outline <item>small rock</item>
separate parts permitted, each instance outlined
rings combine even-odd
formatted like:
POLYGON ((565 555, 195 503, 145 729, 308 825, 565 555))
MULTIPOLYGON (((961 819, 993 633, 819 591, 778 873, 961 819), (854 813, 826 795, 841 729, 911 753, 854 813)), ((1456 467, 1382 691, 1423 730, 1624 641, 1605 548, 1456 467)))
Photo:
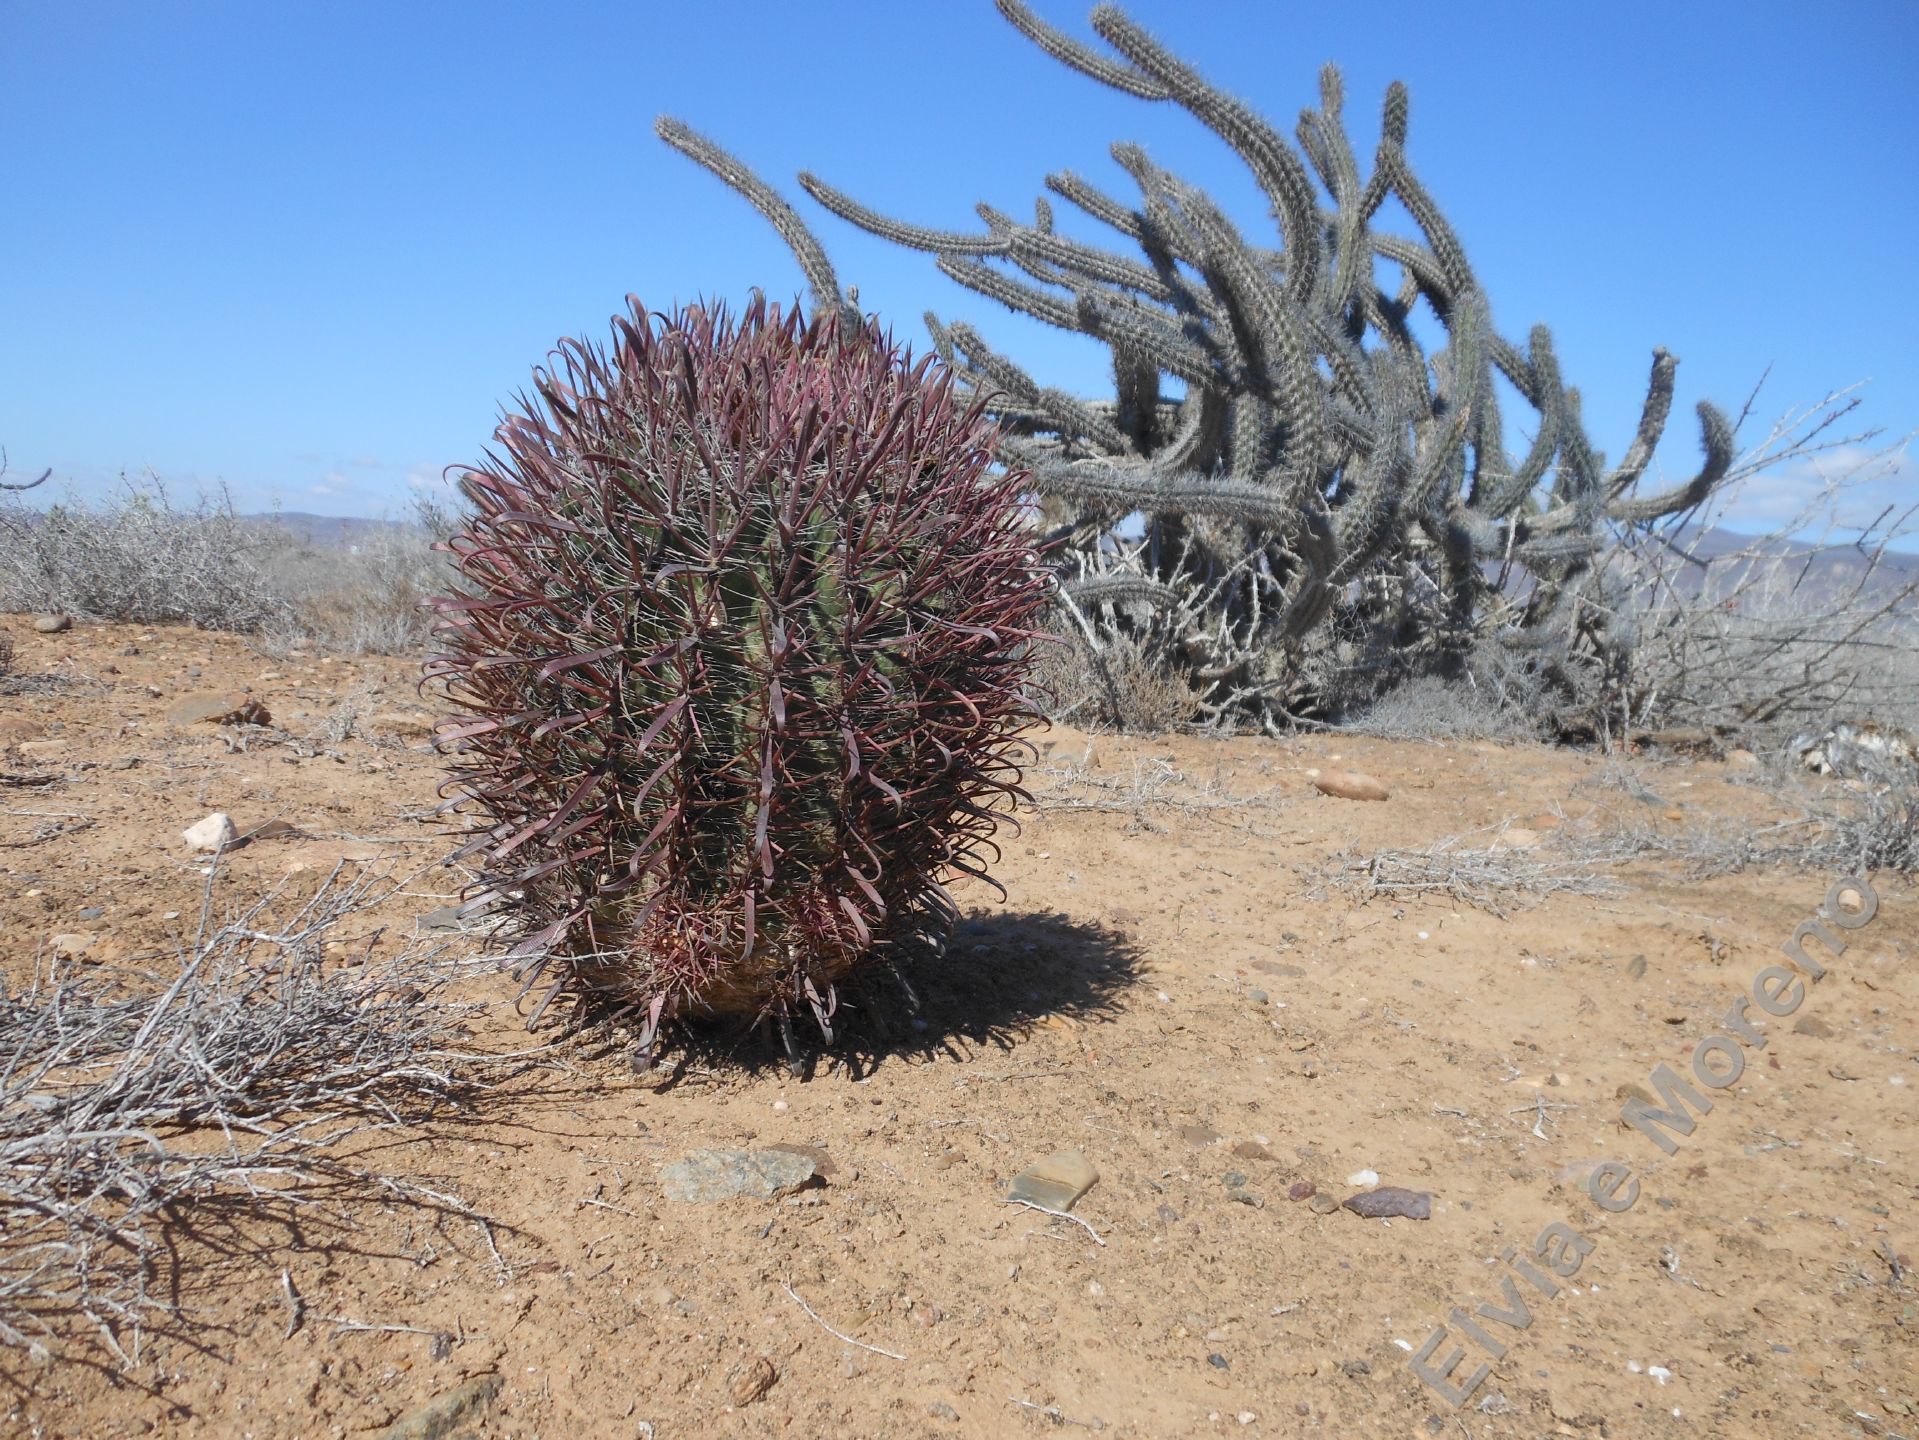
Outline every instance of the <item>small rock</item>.
POLYGON ((1343 1361, 1341 1365, 1341 1372, 1349 1378, 1356 1378, 1372 1374, 1370 1363, 1362 1358, 1354 1358, 1343 1361))
POLYGON ((1179 1126, 1176 1132, 1178 1138, 1191 1145, 1204 1146, 1213 1144, 1222 1138, 1219 1133, 1206 1125, 1194 1123, 1179 1126))
POLYGON ((1230 1369, 1230 1364, 1224 1356, 1216 1352, 1207 1356, 1208 1363, 1218 1369, 1225 1370, 1230 1369))
POLYGON ((733 1197, 778 1198, 802 1189, 817 1178, 812 1160, 786 1151, 697 1150, 661 1169, 661 1186, 667 1199, 690 1203, 712 1203, 733 1197))
POLYGON ((1324 772, 1314 778, 1313 783, 1320 792, 1333 797, 1361 801, 1384 801, 1390 799, 1390 790, 1384 783, 1362 772, 1346 770, 1324 772))
POLYGON ((1627 966, 1627 972, 1632 979, 1642 979, 1647 969, 1647 961, 1644 954, 1634 956, 1627 966))
POLYGON ((1023 1201, 1053 1210, 1068 1211, 1098 1180, 1098 1172, 1079 1152, 1070 1150, 1057 1153, 1021 1171, 1014 1177, 1007 1193, 1009 1199, 1023 1201))
POLYGON ((1232 1153, 1242 1158, 1269 1161, 1275 1161, 1277 1157, 1272 1154, 1268 1147, 1254 1140, 1248 1139, 1237 1142, 1232 1148, 1232 1153))
POLYGON ((237 832, 229 816, 220 812, 215 812, 181 832, 182 837, 190 849, 196 852, 219 852, 231 845, 237 839, 237 832))
POLYGON ((736 1368, 728 1376, 728 1391, 734 1405, 742 1408, 764 1397, 777 1381, 779 1374, 769 1358, 762 1356, 736 1368))
POLYGON ((1316 1185, 1311 1180, 1301 1180, 1293 1183, 1288 1190, 1288 1196, 1289 1200, 1296 1202, 1313 1198, 1317 1193, 1316 1185))
POLYGON ((81 909, 78 913, 79 918, 83 920, 92 920, 101 918, 105 913, 103 908, 98 906, 88 906, 81 909))
POLYGON ((1431 1215, 1431 1194, 1395 1187, 1384 1187, 1350 1196, 1343 1206, 1364 1218, 1405 1218, 1417 1220, 1429 1220, 1431 1215))
POLYGON ((80 959, 98 942, 99 936, 92 932, 68 932, 53 935, 49 941, 49 948, 56 957, 64 959, 80 959))
POLYGON ((1816 1038, 1831 1038, 1835 1032, 1830 1025, 1814 1016, 1809 1015, 1798 1018, 1793 1025, 1793 1033, 1816 1038))
POLYGON ((1310 1199, 1309 1206, 1313 1213, 1323 1215, 1332 1213, 1340 1209, 1340 1203, 1329 1195, 1316 1194, 1310 1199))
POLYGON ((1249 989, 1246 993, 1249 1000, 1256 1006, 1266 1006, 1269 1002, 1268 993, 1260 989, 1249 989))
POLYGON ((1248 1177, 1244 1173, 1235 1171, 1226 1173, 1223 1177, 1223 1182, 1229 1189, 1241 1187, 1246 1183, 1248 1177))
POLYGON ((69 630, 72 625, 72 618, 64 613, 40 616, 34 622, 34 628, 36 632, 44 634, 60 633, 69 630))
POLYGON ((1163 1224, 1172 1224, 1179 1220, 1181 1214, 1168 1205, 1161 1203, 1156 1208, 1156 1216, 1163 1224))
POLYGON ((165 713, 167 723, 178 726, 199 724, 234 725, 248 724, 265 726, 270 723, 271 716, 264 706, 245 692, 195 692, 174 702, 165 713))
POLYGON ((926 1413, 929 1417, 953 1423, 957 1423, 961 1417, 955 1408, 944 1402, 933 1402, 926 1407, 926 1413))
POLYGON ((478 1376, 436 1397, 401 1417, 379 1434, 379 1440, 445 1440, 485 1413, 500 1390, 503 1379, 495 1373, 478 1376))
POLYGON ((1377 1185, 1380 1178, 1376 1171, 1366 1168, 1355 1172, 1347 1178, 1347 1184, 1356 1187, 1369 1187, 1377 1185))
POLYGON ((1242 1188, 1235 1187, 1229 1190, 1228 1198, 1231 1202, 1245 1205, 1252 1208, 1259 1209, 1264 1207, 1264 1200, 1242 1188))

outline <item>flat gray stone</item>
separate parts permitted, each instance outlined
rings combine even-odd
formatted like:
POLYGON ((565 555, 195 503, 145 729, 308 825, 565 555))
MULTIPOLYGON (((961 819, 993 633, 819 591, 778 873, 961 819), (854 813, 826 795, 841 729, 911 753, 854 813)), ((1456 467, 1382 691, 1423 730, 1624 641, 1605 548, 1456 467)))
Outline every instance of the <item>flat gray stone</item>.
POLYGON ((1344 1203, 1344 1207, 1365 1218, 1404 1218, 1423 1221, 1431 1218, 1431 1198, 1430 1193, 1413 1191, 1402 1187, 1386 1186, 1351 1196, 1344 1203))
POLYGON ((1078 1151, 1064 1151, 1053 1155, 1021 1171, 1014 1178, 1008 1191, 1007 1199, 1022 1201, 1056 1211, 1068 1211, 1099 1179, 1097 1170, 1078 1151))
POLYGON ((449 1391, 445 1392, 405 1415, 381 1432, 378 1440, 446 1440, 458 1429, 483 1418, 502 1385, 502 1378, 497 1372, 476 1377, 449 1391))
POLYGON ((688 1203, 705 1204, 739 1196, 767 1199, 777 1198, 806 1187, 817 1179, 816 1163, 809 1157, 779 1150, 698 1150, 662 1168, 661 1185, 667 1199, 688 1203))

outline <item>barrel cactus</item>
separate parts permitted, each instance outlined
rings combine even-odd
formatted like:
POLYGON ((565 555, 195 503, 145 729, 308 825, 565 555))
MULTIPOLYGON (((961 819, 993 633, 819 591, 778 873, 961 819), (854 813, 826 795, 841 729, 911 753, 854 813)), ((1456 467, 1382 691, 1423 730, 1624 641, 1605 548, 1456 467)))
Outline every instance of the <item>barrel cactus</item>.
POLYGON ((463 713, 442 728, 454 793, 482 817, 459 859, 478 870, 468 909, 498 905, 515 931, 509 957, 534 1003, 529 1024, 556 998, 604 1002, 643 1021, 643 1048, 669 1020, 722 1016, 777 1025, 793 1053, 792 1019, 810 1014, 830 1044, 839 990, 888 960, 906 940, 944 935, 957 915, 942 882, 955 873, 985 878, 995 833, 1018 800, 1030 652, 1048 596, 1019 471, 995 467, 996 430, 935 357, 913 358, 848 309, 807 318, 757 298, 738 315, 698 306, 652 316, 631 300, 605 346, 565 340, 496 432, 497 449, 459 478, 471 515, 447 544, 462 580, 437 605, 442 653, 429 665, 463 713))

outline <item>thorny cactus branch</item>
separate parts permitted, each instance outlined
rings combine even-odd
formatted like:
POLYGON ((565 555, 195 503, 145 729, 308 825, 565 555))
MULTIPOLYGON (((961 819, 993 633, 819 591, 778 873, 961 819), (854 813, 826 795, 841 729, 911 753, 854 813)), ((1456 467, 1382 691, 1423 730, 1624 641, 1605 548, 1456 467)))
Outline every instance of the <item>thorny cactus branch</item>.
MULTIPOLYGON (((887 217, 808 172, 800 184, 833 214, 893 243, 930 252, 947 276, 1014 311, 1102 341, 1113 351, 1114 399, 1090 402, 1044 386, 967 327, 927 318, 938 350, 1002 425, 1002 458, 1031 468, 1049 528, 1072 538, 1060 561, 1075 624, 1105 643, 1154 647, 1193 684, 1199 710, 1221 726, 1329 714, 1354 693, 1426 671, 1453 669, 1491 637, 1535 658, 1570 701, 1610 704, 1610 696, 1574 694, 1592 673, 1618 674, 1632 641, 1602 563, 1616 533, 1695 511, 1734 474, 1733 424, 1712 404, 1698 406, 1705 459, 1691 481, 1647 496, 1637 493, 1671 413, 1677 359, 1655 349, 1638 427, 1616 469, 1592 447, 1544 326, 1533 326, 1523 346, 1500 336, 1462 242, 1414 171, 1408 148, 1410 99, 1402 83, 1388 87, 1371 173, 1364 173, 1344 123, 1344 83, 1335 65, 1321 69, 1318 107, 1301 111, 1292 142, 1240 100, 1220 91, 1111 4, 1093 10, 1092 25, 1117 58, 1046 25, 1018 0, 996 0, 1002 16, 1043 51, 1098 83, 1140 99, 1172 102, 1198 118, 1242 159, 1271 204, 1279 247, 1255 244, 1202 191, 1155 165, 1137 144, 1112 148, 1141 196, 1132 206, 1065 169, 1046 176, 1046 189, 1138 248, 1136 258, 1058 233, 1043 196, 1029 225, 982 204, 983 235, 948 232, 887 217), (1494 375, 1503 376, 1534 413, 1524 454, 1509 455, 1494 375), (1446 330, 1446 345, 1429 355, 1410 322, 1421 301, 1446 330), (1390 197, 1414 220, 1414 234, 1392 235, 1371 228, 1390 197), (1177 400, 1162 396, 1165 376, 1185 386, 1177 400)), ((823 250, 783 201, 743 167, 673 120, 660 133, 747 195, 786 235, 816 291, 839 295, 823 250)))

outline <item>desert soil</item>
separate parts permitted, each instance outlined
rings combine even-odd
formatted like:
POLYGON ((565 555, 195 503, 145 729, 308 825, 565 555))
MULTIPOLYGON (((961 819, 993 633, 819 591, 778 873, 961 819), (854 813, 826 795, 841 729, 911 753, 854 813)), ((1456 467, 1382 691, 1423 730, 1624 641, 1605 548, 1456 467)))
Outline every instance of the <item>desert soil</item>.
MULTIPOLYGON (((1442 895, 1367 895, 1349 859, 1524 827, 1549 865, 1567 834, 1620 821, 1678 832, 1717 816, 1761 826, 1779 811, 1751 772, 1718 761, 1600 756, 1484 743, 1093 737, 1058 731, 1031 781, 1041 800, 996 870, 1011 898, 960 888, 971 916, 937 973, 921 974, 918 1023, 795 1078, 762 1053, 680 1055, 648 1075, 602 1044, 563 1043, 469 1118, 383 1140, 377 1163, 455 1194, 492 1221, 497 1260, 476 1225, 395 1205, 353 1211, 353 1229, 187 1256, 193 1330, 154 1330, 130 1372, 78 1335, 44 1359, 0 1353, 0 1431, 10 1435, 471 1436, 1106 1435, 1658 1436, 1919 1435, 1918 1133, 1919 911, 1910 882, 1874 876, 1881 907, 1790 1019, 1750 1018, 1765 1040, 1670 1156, 1620 1120, 1623 1092, 1664 1061, 1691 1080, 1690 1058, 1835 877, 1769 869, 1695 880, 1671 862, 1629 865, 1611 894, 1514 897, 1505 916, 1442 895), (825 1185, 789 1197, 683 1204, 662 1196, 658 1171, 695 1148, 815 1146, 834 1168, 825 1185), (1071 1149, 1099 1172, 1067 1221, 1002 1201, 1018 1170, 1071 1149), (1491 1372, 1456 1412, 1409 1365, 1436 1324, 1467 1358, 1491 1372), (1557 1221, 1569 1277, 1549 1297, 1505 1260, 1557 1221), (1429 1193, 1430 1219, 1369 1219, 1331 1204, 1371 1185, 1429 1193), (1601 1211, 1582 1178, 1602 1158, 1626 1161, 1643 1189, 1629 1210, 1601 1211), (1383 804, 1323 796, 1310 773, 1350 767, 1386 782, 1383 804), (1531 1325, 1476 1320, 1498 1359, 1448 1312, 1511 1307, 1518 1296, 1531 1325), (458 1393, 479 1398, 455 1421, 419 1408, 458 1393), (306 1303, 290 1337, 281 1267, 306 1303)), ((90 936, 81 962, 151 968, 173 955, 208 882, 179 832, 211 811, 297 829, 223 857, 212 890, 218 907, 341 863, 419 871, 380 912, 348 921, 339 963, 398 944, 458 887, 427 811, 441 773, 405 662, 262 654, 236 638, 172 628, 85 626, 47 636, 10 617, 20 671, 70 681, 47 694, 0 699, 0 772, 58 778, 0 791, 0 964, 17 987, 64 933, 90 936), (166 722, 182 695, 246 688, 273 716, 263 731, 166 722)), ((477 1043, 526 1047, 510 980, 478 968, 464 990, 490 1003, 477 1043)), ((483 935, 450 935, 456 953, 485 954, 483 935)))

